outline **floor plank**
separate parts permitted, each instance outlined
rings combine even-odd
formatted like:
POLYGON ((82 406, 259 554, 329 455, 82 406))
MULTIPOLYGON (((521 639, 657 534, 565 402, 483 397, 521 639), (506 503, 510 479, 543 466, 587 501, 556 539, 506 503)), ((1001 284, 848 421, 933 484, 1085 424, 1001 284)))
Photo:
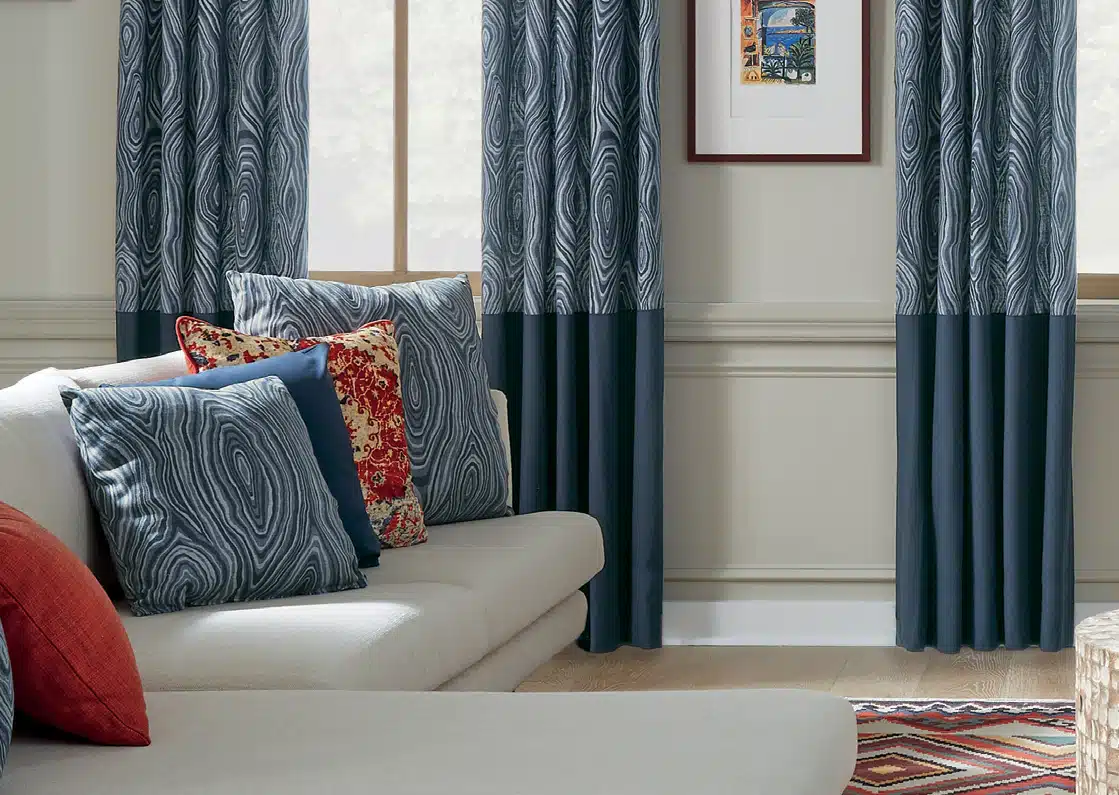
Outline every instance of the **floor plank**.
POLYGON ((836 683, 832 690, 835 694, 850 698, 916 698, 920 691, 920 682, 928 667, 928 656, 924 653, 913 653, 897 648, 882 648, 869 647, 847 649, 847 657, 843 669, 839 672, 836 683))
POLYGON ((1070 650, 1053 655, 1038 650, 979 652, 966 650, 957 655, 946 655, 933 651, 914 653, 895 648, 781 647, 678 647, 649 651, 624 648, 610 654, 591 655, 572 646, 538 669, 521 687, 521 691, 591 691, 628 690, 772 688, 785 687, 822 690, 853 698, 1040 699, 1072 699, 1074 690, 1074 656, 1070 650))

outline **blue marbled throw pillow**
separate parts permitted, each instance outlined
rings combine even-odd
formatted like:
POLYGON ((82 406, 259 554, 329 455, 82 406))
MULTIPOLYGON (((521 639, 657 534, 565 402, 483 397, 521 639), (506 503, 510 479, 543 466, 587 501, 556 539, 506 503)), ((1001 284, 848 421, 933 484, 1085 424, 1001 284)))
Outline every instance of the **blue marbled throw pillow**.
POLYGON ((136 615, 153 615, 199 606, 329 592, 365 586, 365 580, 331 494, 316 461, 310 438, 294 401, 278 376, 271 376, 212 390, 183 387, 124 386, 111 389, 63 390, 91 490, 124 592, 136 615))
POLYGON ((10 659, 2 626, 0 626, 0 778, 2 776, 11 739, 14 717, 14 692, 10 659))
POLYGON ((364 287, 338 283, 254 274, 229 273, 237 330, 243 333, 293 339, 353 331, 374 320, 392 320, 399 348, 406 431, 413 478, 427 526, 505 516, 508 502, 506 456, 482 355, 472 292, 467 277, 441 278, 383 287, 364 287))
POLYGON ((320 470, 338 504, 343 526, 353 543, 361 568, 378 566, 380 545, 367 513, 362 490, 352 455, 351 441, 328 368, 329 345, 323 344, 304 350, 256 360, 250 363, 213 369, 164 381, 150 382, 135 386, 183 386, 214 389, 271 375, 279 376, 291 395, 307 428, 320 470))

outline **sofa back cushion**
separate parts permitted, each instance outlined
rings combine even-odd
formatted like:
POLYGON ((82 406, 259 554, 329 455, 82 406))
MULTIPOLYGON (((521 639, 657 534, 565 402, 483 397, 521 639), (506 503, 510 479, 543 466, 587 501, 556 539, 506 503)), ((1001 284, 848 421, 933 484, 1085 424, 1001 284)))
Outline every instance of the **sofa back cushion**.
MULTIPOLYGON (((93 388, 104 384, 119 385, 150 382, 189 374, 184 355, 178 351, 158 357, 72 370, 45 369, 28 376, 14 386, 0 390, 0 499, 22 511, 56 536, 90 568, 112 595, 117 592, 116 578, 96 513, 89 499, 82 464, 67 412, 58 393, 61 387, 93 388)), ((506 401, 501 393, 493 392, 507 464, 510 460, 506 401)), ((507 472, 508 491, 511 498, 511 473, 507 472)))
POLYGON ((116 579, 97 515, 88 496, 84 471, 69 418, 59 393, 60 388, 85 388, 108 384, 138 383, 185 375, 188 371, 181 351, 163 356, 129 362, 65 371, 50 369, 39 371, 0 391, 0 500, 22 511, 58 538, 92 571, 111 594, 116 591, 116 579))
POLYGON ((114 576, 105 545, 98 532, 98 519, 87 495, 84 472, 67 413, 59 394, 59 388, 76 386, 73 380, 56 371, 40 373, 0 392, 0 500, 25 513, 59 539, 106 584, 113 582, 114 576))
POLYGON ((105 385, 117 386, 152 382, 175 378, 189 373, 186 357, 180 350, 159 356, 66 371, 61 372, 72 379, 81 388, 93 388, 105 385))

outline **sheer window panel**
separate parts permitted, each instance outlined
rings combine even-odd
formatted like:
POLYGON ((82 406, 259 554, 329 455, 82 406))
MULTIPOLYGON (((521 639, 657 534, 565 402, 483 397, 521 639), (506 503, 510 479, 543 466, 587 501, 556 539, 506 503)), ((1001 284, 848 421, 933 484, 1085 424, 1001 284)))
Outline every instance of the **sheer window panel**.
POLYGON ((394 108, 394 0, 312 0, 310 7, 310 39, 309 267, 316 272, 367 272, 392 273, 394 265, 394 108))
POLYGON ((1119 180, 1119 80, 1116 76, 1115 65, 1119 59, 1119 4, 1112 0, 1080 0, 1078 5, 1077 98, 1077 266, 1080 274, 1079 291, 1082 298, 1119 299, 1119 206, 1115 186, 1119 180))
POLYGON ((408 272, 479 272, 481 268, 482 77, 482 0, 408 0, 408 168, 407 191, 408 272))

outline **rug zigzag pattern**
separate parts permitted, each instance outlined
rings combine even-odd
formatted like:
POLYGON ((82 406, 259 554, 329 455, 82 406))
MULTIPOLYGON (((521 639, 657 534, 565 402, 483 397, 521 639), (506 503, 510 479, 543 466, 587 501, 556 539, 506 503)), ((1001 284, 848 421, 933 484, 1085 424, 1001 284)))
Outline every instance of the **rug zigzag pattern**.
POLYGON ((859 721, 859 749, 855 773, 845 795, 1062 795, 1075 792, 1075 711, 1071 702, 908 701, 852 701, 859 721))

